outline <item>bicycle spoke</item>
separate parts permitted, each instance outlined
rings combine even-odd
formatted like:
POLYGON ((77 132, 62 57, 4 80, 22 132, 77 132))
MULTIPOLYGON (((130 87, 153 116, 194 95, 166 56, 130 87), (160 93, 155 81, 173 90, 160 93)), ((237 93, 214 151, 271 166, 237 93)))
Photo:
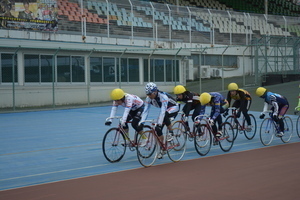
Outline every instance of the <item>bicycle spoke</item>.
MULTIPOLYGON (((251 128, 247 129, 244 131, 245 137, 249 140, 253 139, 255 136, 257 128, 257 125, 255 117, 251 114, 249 114, 249 115, 251 122, 251 128)), ((243 127, 245 127, 247 123, 246 120, 244 120, 243 125, 243 127)))
POLYGON ((286 143, 289 142, 292 136, 293 132, 293 123, 291 118, 287 116, 285 116, 283 120, 284 120, 284 134, 281 138, 282 141, 286 143))
POLYGON ((229 151, 232 147, 235 139, 234 136, 234 132, 233 128, 231 124, 227 122, 224 122, 222 125, 222 131, 223 135, 219 138, 219 144, 221 149, 225 152, 229 151))
POLYGON ((194 139, 194 145, 196 150, 199 155, 204 156, 210 151, 212 143, 212 135, 210 131, 205 124, 201 124, 196 132, 196 135, 194 139))
POLYGON ((260 139, 263 145, 267 146, 268 145, 271 143, 274 137, 274 133, 276 132, 276 129, 273 122, 271 118, 267 118, 262 121, 260 129, 260 139))
POLYGON ((152 165, 155 161, 157 157, 157 150, 159 145, 157 144, 157 140, 152 130, 143 131, 143 132, 136 137, 138 137, 137 142, 137 156, 140 163, 142 165, 145 167, 148 167, 152 165))
POLYGON ((102 144, 102 148, 104 156, 109 162, 117 162, 121 160, 125 154, 126 150, 126 144, 124 135, 120 132, 118 128, 112 128, 108 130, 104 136, 102 144))
MULTIPOLYGON (((174 162, 180 161, 183 157, 186 151, 186 144, 187 136, 185 132, 185 129, 177 128, 173 128, 173 140, 169 142, 167 142, 167 147, 168 151, 167 152, 170 159, 174 162)), ((178 126, 181 127, 183 126, 178 126)))

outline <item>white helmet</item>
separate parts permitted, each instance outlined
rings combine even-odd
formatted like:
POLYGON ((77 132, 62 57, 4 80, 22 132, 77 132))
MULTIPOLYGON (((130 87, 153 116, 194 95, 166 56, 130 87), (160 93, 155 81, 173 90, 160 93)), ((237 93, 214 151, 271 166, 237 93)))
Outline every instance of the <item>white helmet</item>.
POLYGON ((151 82, 147 83, 147 85, 145 87, 145 91, 147 95, 148 95, 158 90, 156 84, 152 82, 151 82))

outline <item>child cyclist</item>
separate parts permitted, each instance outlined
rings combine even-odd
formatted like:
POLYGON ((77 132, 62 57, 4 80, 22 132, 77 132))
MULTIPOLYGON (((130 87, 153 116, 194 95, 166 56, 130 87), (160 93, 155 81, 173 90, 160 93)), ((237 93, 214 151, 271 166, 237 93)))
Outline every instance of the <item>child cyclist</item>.
MULTIPOLYGON (((110 95, 113 101, 112 110, 111 108, 110 118, 111 118, 115 117, 117 110, 117 109, 119 105, 125 107, 125 109, 123 115, 121 119, 121 124, 123 127, 126 133, 128 134, 129 128, 127 122, 131 120, 132 118, 132 126, 138 133, 142 130, 138 128, 138 124, 141 118, 141 115, 144 109, 144 101, 137 96, 132 94, 128 94, 123 91, 122 89, 117 88, 113 90, 112 91, 110 95)), ((112 119, 107 119, 109 120, 104 123, 108 126, 112 124, 112 119)))
POLYGON ((195 117, 200 113, 201 105, 199 99, 199 94, 194 92, 188 91, 185 87, 181 85, 177 85, 174 89, 173 91, 176 96, 176 100, 179 102, 184 102, 185 104, 183 108, 182 107, 183 114, 184 112, 183 116, 182 116, 188 128, 188 132, 189 130, 188 117, 191 110, 195 110, 194 111, 192 115, 192 121, 194 121, 195 117))
MULTIPOLYGON (((223 113, 228 109, 229 105, 227 101, 223 95, 217 92, 211 92, 209 93, 205 92, 200 95, 200 99, 201 107, 200 115, 202 115, 206 112, 205 111, 206 106, 211 106, 211 112, 209 122, 211 125, 215 136, 220 137, 222 134, 221 123, 222 125, 222 118, 221 113, 223 113), (216 126, 216 122, 218 123, 218 127, 216 126)), ((204 117, 200 117, 199 120, 200 120, 204 117)))
MULTIPOLYGON (((228 85, 228 89, 227 100, 229 104, 229 108, 231 104, 231 100, 233 99, 235 100, 232 106, 233 107, 237 108, 238 110, 238 111, 236 115, 238 119, 239 118, 242 112, 244 116, 248 126, 244 128, 247 130, 245 131, 251 131, 251 120, 249 116, 248 111, 251 105, 252 100, 251 96, 249 92, 243 89, 240 89, 236 83, 231 83, 228 85)), ((228 110, 224 113, 224 117, 225 116, 228 114, 228 110)))
MULTIPOLYGON (((160 108, 160 110, 157 121, 157 126, 156 124, 155 130, 157 133, 161 142, 165 141, 164 140, 164 137, 162 132, 163 126, 164 125, 166 125, 169 131, 167 139, 168 141, 172 141, 173 137, 172 138, 173 132, 170 119, 172 117, 174 117, 174 119, 177 115, 179 110, 179 106, 176 101, 173 97, 167 93, 159 90, 158 89, 155 83, 151 82, 148 82, 145 87, 145 91, 147 96, 145 100, 145 107, 143 112, 141 121, 143 121, 147 118, 151 105, 156 106, 154 107, 160 108)), ((165 152, 161 151, 158 156, 160 160, 165 152)), ((142 122, 140 125, 141 130, 143 126, 142 122)))
POLYGON ((260 119, 263 119, 265 115, 264 112, 265 114, 268 110, 268 107, 270 104, 272 113, 271 115, 273 119, 279 126, 280 132, 275 135, 278 137, 282 137, 284 134, 284 126, 283 117, 286 113, 289 107, 289 103, 287 99, 283 96, 279 94, 273 93, 267 90, 266 88, 262 87, 258 87, 256 91, 256 95, 264 99, 264 106, 263 111, 260 116, 260 119))

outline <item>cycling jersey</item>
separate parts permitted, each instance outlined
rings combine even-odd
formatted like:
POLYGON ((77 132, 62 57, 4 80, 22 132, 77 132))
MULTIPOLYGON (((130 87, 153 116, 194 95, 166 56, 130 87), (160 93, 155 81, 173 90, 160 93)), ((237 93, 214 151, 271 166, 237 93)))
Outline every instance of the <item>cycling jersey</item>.
POLYGON ((188 91, 185 91, 182 95, 182 99, 179 99, 177 96, 176 100, 179 101, 186 103, 185 108, 186 109, 183 109, 185 115, 188 116, 189 116, 190 110, 196 109, 195 108, 196 106, 200 104, 199 98, 199 94, 197 93, 192 92, 188 91))
POLYGON ((223 110, 229 107, 227 106, 229 105, 226 99, 220 93, 216 92, 212 92, 208 93, 211 95, 211 102, 205 105, 202 105, 201 108, 200 115, 203 115, 205 113, 205 109, 207 105, 209 105, 213 107, 212 112, 214 112, 212 116, 210 117, 214 120, 220 115, 221 111, 221 107, 223 107, 222 111, 223 110))
POLYGON ((245 90, 241 89, 237 89, 239 90, 236 90, 236 94, 234 95, 233 96, 229 90, 227 97, 227 99, 230 106, 231 100, 231 99, 238 100, 251 100, 251 96, 249 92, 245 90))
POLYGON ((268 108, 268 105, 272 105, 272 111, 273 109, 274 113, 281 114, 284 112, 280 112, 283 107, 288 107, 289 105, 289 104, 286 98, 283 96, 282 95, 270 92, 267 92, 264 96, 265 103, 263 112, 267 112, 268 108))
MULTIPOLYGON (((122 118, 122 123, 125 123, 127 119, 128 115, 130 111, 135 111, 143 106, 144 104, 143 100, 138 97, 138 96, 131 94, 125 94, 125 99, 121 106, 125 107, 125 109, 122 118)), ((111 112, 110 117, 115 117, 115 115, 117 111, 118 106, 119 106, 116 101, 113 101, 113 104, 111 112)))
POLYGON ((179 111, 179 107, 176 101, 172 96, 165 92, 159 91, 157 91, 157 96, 153 99, 147 96, 145 102, 145 107, 143 112, 141 121, 144 121, 148 116, 150 107, 152 105, 158 108, 162 108, 160 110, 159 118, 158 116, 157 124, 162 125, 165 116, 165 112, 168 112, 169 114, 174 113, 179 111))

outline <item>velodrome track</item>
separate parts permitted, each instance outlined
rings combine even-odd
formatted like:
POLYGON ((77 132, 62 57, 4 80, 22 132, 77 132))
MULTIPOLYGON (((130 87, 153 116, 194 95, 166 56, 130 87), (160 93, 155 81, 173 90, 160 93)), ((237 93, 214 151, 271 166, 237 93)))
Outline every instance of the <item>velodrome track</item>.
MULTIPOLYGON (((298 187, 300 180, 299 168, 300 164, 300 140, 295 133, 288 144, 283 144, 280 139, 276 138, 269 147, 264 147, 260 142, 258 132, 253 140, 247 140, 243 135, 239 135, 231 151, 225 154, 218 146, 214 146, 206 157, 202 157, 197 154, 191 142, 189 142, 186 154, 180 163, 172 163, 166 155, 163 160, 158 160, 153 167, 145 169, 137 161, 136 152, 127 151, 125 157, 118 163, 111 164, 106 161, 102 153, 101 144, 103 136, 109 127, 104 126, 104 120, 109 114, 111 107, 107 106, 97 107, 29 112, 11 113, 0 113, 0 199, 47 199, 140 199, 230 199, 298 199, 300 194, 298 187)), ((291 103, 289 114, 295 123, 297 116, 290 114, 296 104, 299 91, 299 81, 270 87, 275 92, 292 94, 292 96, 286 95, 291 103), (283 92, 275 91, 276 87, 283 92), (281 90, 283 86, 287 90, 281 90)), ((254 100, 251 111, 257 118, 258 127, 262 120, 258 118, 262 105, 262 99, 254 100)), ((156 118, 157 108, 152 108, 148 118, 156 118)), ((117 112, 121 115, 123 108, 117 112)))

